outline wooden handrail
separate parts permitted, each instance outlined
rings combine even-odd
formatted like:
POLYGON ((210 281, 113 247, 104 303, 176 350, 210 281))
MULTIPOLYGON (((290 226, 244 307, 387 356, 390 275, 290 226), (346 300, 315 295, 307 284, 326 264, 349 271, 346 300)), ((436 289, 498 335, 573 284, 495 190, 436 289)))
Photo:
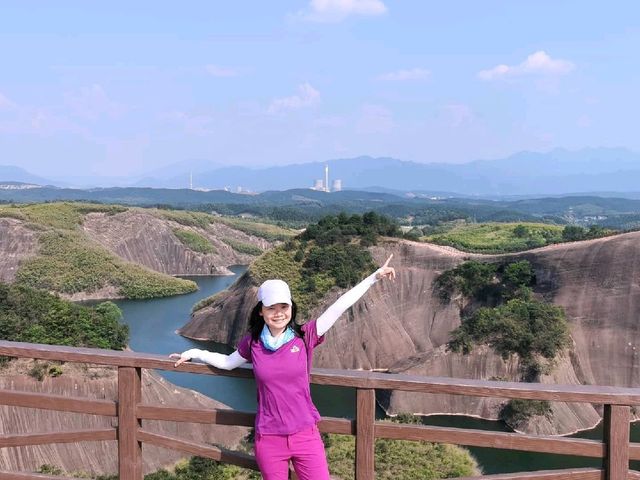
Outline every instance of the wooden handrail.
MULTIPOLYGON (((323 418, 318 426, 322 432, 356 435, 356 480, 374 479, 374 447, 376 438, 418 440, 474 446, 573 455, 603 459, 603 469, 573 469, 485 476, 477 478, 497 479, 585 479, 620 480, 630 478, 640 479, 639 472, 629 472, 629 459, 640 459, 640 445, 629 441, 630 405, 640 405, 640 389, 588 385, 558 385, 489 381, 326 369, 313 369, 311 383, 356 388, 356 420, 323 418), (525 435, 521 434, 428 426, 395 424, 375 420, 375 389, 490 397, 605 404, 603 441, 525 435)), ((56 346, 0 341, 0 355, 5 356, 104 365, 118 368, 118 401, 81 399, 41 393, 0 390, 0 404, 118 417, 118 428, 64 432, 0 435, 0 447, 62 442, 106 440, 118 439, 120 480, 142 480, 142 442, 206 456, 253 469, 257 468, 255 460, 246 454, 166 436, 145 430, 141 420, 161 420, 226 425, 251 426, 256 414, 225 409, 206 409, 171 407, 141 403, 141 369, 156 369, 245 378, 250 378, 254 375, 250 367, 229 371, 220 370, 204 365, 186 363, 175 369, 174 361, 165 356, 142 353, 56 346)), ((43 479, 48 476, 0 471, 0 480, 43 479)))
MULTIPOLYGON (((311 375, 311 383, 315 384, 368 389, 379 389, 486 397, 539 400, 619 405, 640 405, 640 388, 586 385, 566 385, 493 381, 383 373, 375 372, 314 368, 311 375)), ((252 368, 238 368, 232 371, 220 370, 203 364, 185 363, 176 369, 174 361, 162 355, 134 352, 44 345, 18 342, 0 341, 0 356, 5 356, 48 360, 86 363, 122 367, 165 370, 204 374, 209 374, 240 378, 253 378, 252 368)))

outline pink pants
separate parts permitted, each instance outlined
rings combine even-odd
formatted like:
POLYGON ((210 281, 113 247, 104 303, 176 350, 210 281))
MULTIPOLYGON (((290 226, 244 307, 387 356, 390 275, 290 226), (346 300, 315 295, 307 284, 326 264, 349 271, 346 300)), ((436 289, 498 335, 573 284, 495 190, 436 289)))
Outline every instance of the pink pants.
POLYGON ((268 435, 256 434, 255 445, 256 459, 264 480, 287 480, 289 460, 291 460, 299 480, 329 480, 329 473, 323 444, 317 426, 313 426, 291 435, 268 435))

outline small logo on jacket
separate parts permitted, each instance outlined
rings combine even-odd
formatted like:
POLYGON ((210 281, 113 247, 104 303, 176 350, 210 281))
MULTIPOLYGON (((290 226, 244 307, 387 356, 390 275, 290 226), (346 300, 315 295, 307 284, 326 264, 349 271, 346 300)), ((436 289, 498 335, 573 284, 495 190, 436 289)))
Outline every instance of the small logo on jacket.
POLYGON ((300 348, 296 345, 295 345, 290 349, 291 353, 296 353, 300 351, 300 348))

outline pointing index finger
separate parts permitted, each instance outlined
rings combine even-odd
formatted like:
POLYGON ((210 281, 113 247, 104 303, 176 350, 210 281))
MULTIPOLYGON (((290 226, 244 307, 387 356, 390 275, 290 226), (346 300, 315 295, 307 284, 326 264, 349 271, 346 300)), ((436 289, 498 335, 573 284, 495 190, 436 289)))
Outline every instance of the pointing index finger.
POLYGON ((393 254, 391 254, 386 261, 383 266, 383 268, 386 268, 390 262, 393 256, 393 254))

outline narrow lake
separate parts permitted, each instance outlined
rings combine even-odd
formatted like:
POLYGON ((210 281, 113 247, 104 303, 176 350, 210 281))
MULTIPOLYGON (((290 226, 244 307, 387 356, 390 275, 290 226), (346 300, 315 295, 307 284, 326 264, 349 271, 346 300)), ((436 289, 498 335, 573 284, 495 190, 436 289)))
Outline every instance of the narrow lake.
MULTIPOLYGON (((202 277, 186 277, 198 283, 199 291, 190 294, 161 299, 147 300, 120 300, 116 302, 123 312, 123 321, 130 326, 130 346, 135 351, 165 354, 183 351, 190 348, 202 348, 227 354, 232 350, 225 345, 208 342, 199 342, 186 339, 176 334, 176 330, 188 321, 192 307, 197 301, 227 288, 246 270, 246 266, 233 266, 234 276, 202 277)), ((548 454, 538 454, 481 448, 469 448, 486 474, 546 469, 577 467, 599 467, 601 463, 597 460, 548 454)), ((162 375, 176 385, 193 389, 218 400, 238 410, 255 411, 256 405, 255 387, 253 380, 170 372, 164 371, 162 375)), ((355 390, 347 388, 312 386, 313 399, 322 415, 351 418, 355 416, 355 390)), ((503 431, 508 430, 503 423, 460 416, 434 416, 424 418, 424 423, 433 425, 503 431)), ((601 427, 575 435, 576 437, 602 439, 601 427)), ((632 441, 640 441, 640 427, 635 423, 631 433, 632 441)), ((632 468, 640 469, 639 462, 632 462, 632 468)))

